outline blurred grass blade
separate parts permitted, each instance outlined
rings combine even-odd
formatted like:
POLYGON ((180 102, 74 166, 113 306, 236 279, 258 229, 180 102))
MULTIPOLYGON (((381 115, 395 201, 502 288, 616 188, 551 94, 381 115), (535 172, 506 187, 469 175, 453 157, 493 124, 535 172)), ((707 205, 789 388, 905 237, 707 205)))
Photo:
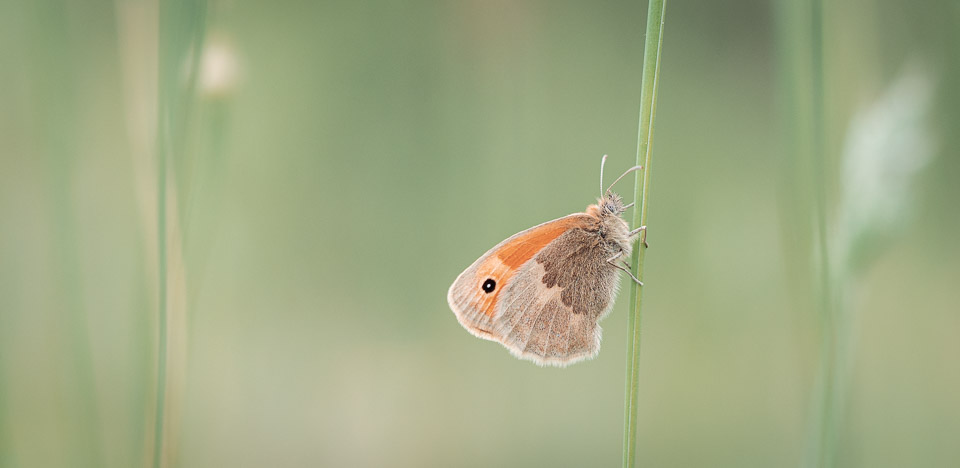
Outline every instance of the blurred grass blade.
POLYGON ((817 271, 819 282, 818 294, 819 322, 821 344, 815 398, 817 402, 814 413, 817 420, 818 433, 810 447, 808 463, 815 459, 817 465, 823 467, 834 466, 836 445, 836 408, 833 400, 836 377, 836 364, 834 360, 837 330, 834 286, 829 277, 830 254, 829 249, 827 211, 827 190, 828 182, 826 156, 826 131, 824 101, 824 51, 823 47, 824 25, 823 0, 810 0, 810 31, 808 45, 809 49, 811 94, 810 119, 812 123, 810 156, 813 166, 814 196, 815 200, 817 271))
POLYGON ((776 3, 777 35, 780 48, 779 76, 784 126, 785 154, 781 167, 782 188, 780 193, 783 245, 800 246, 799 252, 816 252, 812 262, 800 255, 787 266, 791 278, 798 310, 806 310, 809 305, 817 310, 817 325, 820 342, 818 373, 814 382, 808 418, 808 430, 802 466, 826 466, 830 463, 833 444, 829 422, 833 417, 833 406, 830 401, 835 374, 832 360, 835 334, 832 286, 828 277, 830 258, 828 249, 826 128, 824 110, 823 1, 793 2, 783 0, 776 3), (808 301, 807 294, 817 299, 808 301), (812 239, 807 235, 813 231, 812 239))
MULTIPOLYGON (((170 448, 176 439, 175 428, 169 425, 168 392, 168 360, 171 343, 185 343, 185 330, 177 329, 177 338, 172 340, 168 332, 172 314, 170 303, 170 278, 167 271, 171 264, 171 245, 180 255, 179 231, 180 219, 171 219, 168 210, 168 172, 174 167, 182 165, 186 143, 187 123, 194 90, 200 53, 205 32, 206 1, 182 0, 160 3, 157 145, 157 167, 158 337, 156 396, 152 463, 155 468, 172 464, 173 452, 170 448), (172 233, 168 230, 174 228, 179 232, 172 233), (171 238, 177 243, 171 244, 171 238)), ((182 258, 177 257, 173 261, 182 283, 182 258)), ((175 361, 178 365, 177 374, 183 376, 185 362, 181 359, 175 361)), ((177 297, 183 297, 182 285, 177 290, 177 297)), ((181 348, 175 351, 182 357, 186 351, 181 348)), ((183 304, 182 299, 177 299, 177 305, 183 304)), ((181 318, 176 324, 186 324, 181 318)))
MULTIPOLYGON (((637 227, 646 225, 652 143, 662 47, 665 0, 650 0, 648 8, 641 90, 641 99, 639 119, 637 163, 645 168, 635 176, 635 193, 636 207, 633 218, 633 226, 637 227)), ((639 384, 639 363, 641 320, 642 286, 631 283, 630 294, 630 311, 628 317, 628 340, 626 365, 624 423, 623 467, 634 467, 636 460, 637 407, 639 384)), ((643 280, 643 261, 646 247, 638 241, 635 246, 631 263, 638 279, 643 280)))

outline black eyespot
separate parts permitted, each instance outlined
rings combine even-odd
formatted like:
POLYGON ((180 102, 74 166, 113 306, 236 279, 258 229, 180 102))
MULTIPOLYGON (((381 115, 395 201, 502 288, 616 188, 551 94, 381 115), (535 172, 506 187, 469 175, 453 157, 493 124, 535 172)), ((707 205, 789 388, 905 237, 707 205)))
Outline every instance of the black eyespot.
POLYGON ((487 293, 489 293, 493 292, 496 287, 496 282, 492 279, 489 278, 485 280, 485 281, 482 285, 482 290, 487 293))

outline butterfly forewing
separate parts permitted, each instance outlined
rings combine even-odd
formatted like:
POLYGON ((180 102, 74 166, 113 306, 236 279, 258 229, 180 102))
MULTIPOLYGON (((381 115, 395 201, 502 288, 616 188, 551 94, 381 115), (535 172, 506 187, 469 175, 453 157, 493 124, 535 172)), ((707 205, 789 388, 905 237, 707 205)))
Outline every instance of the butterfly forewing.
POLYGON ((596 321, 608 312, 616 292, 617 277, 613 269, 603 267, 609 252, 602 244, 596 217, 581 213, 560 218, 534 227, 510 237, 484 254, 458 277, 448 292, 448 300, 460 323, 473 334, 479 337, 500 342, 516 356, 539 364, 564 365, 594 356, 599 349, 600 331, 596 321))

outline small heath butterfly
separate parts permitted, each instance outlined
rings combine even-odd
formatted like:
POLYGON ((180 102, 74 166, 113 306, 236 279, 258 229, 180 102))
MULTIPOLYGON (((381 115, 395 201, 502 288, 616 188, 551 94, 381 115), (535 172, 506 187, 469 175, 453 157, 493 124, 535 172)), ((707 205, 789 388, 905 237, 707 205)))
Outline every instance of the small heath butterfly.
POLYGON ((601 195, 597 204, 588 206, 585 212, 573 214, 538 225, 509 237, 484 254, 457 277, 449 289, 447 299, 460 324, 476 337, 499 342, 515 356, 542 365, 563 366, 597 356, 601 339, 601 328, 597 322, 611 311, 619 283, 618 270, 625 272, 638 284, 642 284, 630 271, 628 262, 634 237, 645 232, 645 226, 632 230, 621 216, 633 203, 624 205, 620 196, 610 191, 615 183, 628 174, 643 168, 639 166, 631 167, 603 192, 603 170, 606 154, 601 161, 601 195))

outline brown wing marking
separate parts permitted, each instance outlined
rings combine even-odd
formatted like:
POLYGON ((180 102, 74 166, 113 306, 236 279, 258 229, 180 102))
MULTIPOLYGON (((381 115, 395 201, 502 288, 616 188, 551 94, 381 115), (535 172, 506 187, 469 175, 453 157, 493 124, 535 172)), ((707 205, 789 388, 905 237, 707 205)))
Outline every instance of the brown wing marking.
POLYGON ((536 260, 523 265, 503 293, 494 335, 516 356, 544 365, 565 365, 595 356, 599 349, 601 329, 597 322, 610 310, 617 289, 618 277, 615 270, 605 263, 610 254, 603 245, 596 231, 588 228, 568 230, 535 255, 536 260))
POLYGON ((543 266, 545 273, 542 280, 547 287, 561 287, 560 298, 563 304, 571 308, 574 314, 583 314, 596 318, 608 307, 616 293, 617 273, 605 260, 615 253, 607 250, 596 232, 578 229, 569 231, 560 237, 552 244, 538 253, 535 260, 543 266))

